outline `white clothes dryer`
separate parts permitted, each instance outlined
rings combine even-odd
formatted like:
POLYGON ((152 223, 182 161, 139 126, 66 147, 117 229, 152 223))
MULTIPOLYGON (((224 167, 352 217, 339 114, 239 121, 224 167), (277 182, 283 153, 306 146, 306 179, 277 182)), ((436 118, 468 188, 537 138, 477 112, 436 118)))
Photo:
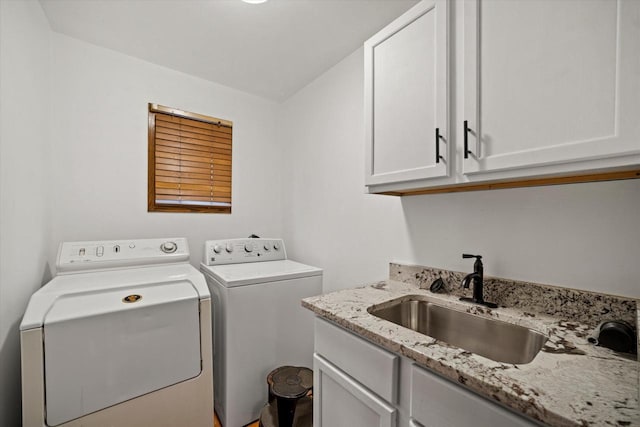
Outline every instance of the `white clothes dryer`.
POLYGON ((83 242, 68 242, 60 244, 57 260, 57 276, 32 295, 20 326, 22 374, 23 427, 59 426, 69 427, 106 426, 194 426, 211 427, 213 420, 212 342, 210 293, 202 274, 189 264, 189 251, 186 238, 83 242))
POLYGON ((284 244, 281 239, 249 238, 211 241, 206 241, 201 269, 205 275, 212 295, 214 310, 214 386, 216 390, 215 410, 224 427, 240 427, 258 419, 262 407, 267 403, 268 397, 266 378, 273 369, 285 365, 313 367, 314 326, 312 314, 301 307, 301 299, 322 293, 322 269, 287 260, 284 244))

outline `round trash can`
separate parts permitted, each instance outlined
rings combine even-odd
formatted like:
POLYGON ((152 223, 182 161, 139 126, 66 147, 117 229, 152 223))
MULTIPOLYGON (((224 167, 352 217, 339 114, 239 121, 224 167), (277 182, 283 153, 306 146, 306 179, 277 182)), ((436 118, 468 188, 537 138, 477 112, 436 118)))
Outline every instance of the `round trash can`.
POLYGON ((304 367, 282 366, 269 373, 267 380, 269 395, 269 401, 260 413, 260 427, 311 427, 313 420, 313 403, 310 395, 313 385, 313 373, 311 369, 304 367))

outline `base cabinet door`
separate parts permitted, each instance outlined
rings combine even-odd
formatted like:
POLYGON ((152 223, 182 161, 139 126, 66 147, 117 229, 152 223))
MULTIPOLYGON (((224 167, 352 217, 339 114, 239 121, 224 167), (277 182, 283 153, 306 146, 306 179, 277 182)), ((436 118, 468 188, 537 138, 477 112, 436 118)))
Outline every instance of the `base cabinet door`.
POLYGON ((472 181, 598 170, 637 165, 640 157, 640 38, 640 2, 633 0, 599 0, 580 2, 568 0, 492 1, 471 0, 462 2, 464 31, 464 116, 458 124, 466 141, 459 141, 458 145, 464 154, 463 174, 472 181))
POLYGON ((397 410, 318 354, 314 354, 314 427, 396 427, 397 410))
POLYGON ((465 427, 469 426, 480 427, 534 427, 539 425, 467 390, 413 364, 411 369, 410 414, 411 418, 410 425, 418 427, 465 427))

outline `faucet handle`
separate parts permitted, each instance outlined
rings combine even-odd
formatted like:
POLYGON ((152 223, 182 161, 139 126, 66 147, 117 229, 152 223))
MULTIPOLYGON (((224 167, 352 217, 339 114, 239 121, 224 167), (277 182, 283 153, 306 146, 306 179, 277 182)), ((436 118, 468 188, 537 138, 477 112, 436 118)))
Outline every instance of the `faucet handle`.
POLYGON ((462 257, 463 259, 470 258, 475 258, 479 260, 482 259, 482 256, 480 255, 464 254, 463 252, 462 257))

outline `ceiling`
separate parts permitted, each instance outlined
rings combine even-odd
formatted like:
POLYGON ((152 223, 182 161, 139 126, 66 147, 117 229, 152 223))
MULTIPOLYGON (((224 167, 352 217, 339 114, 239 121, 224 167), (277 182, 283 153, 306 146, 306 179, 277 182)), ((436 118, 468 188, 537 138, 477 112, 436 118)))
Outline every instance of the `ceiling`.
POLYGON ((235 0, 39 0, 54 31, 148 61, 279 102, 286 99, 359 47, 364 41, 417 2, 417 0, 271 0, 266 3, 254 5, 235 0))

